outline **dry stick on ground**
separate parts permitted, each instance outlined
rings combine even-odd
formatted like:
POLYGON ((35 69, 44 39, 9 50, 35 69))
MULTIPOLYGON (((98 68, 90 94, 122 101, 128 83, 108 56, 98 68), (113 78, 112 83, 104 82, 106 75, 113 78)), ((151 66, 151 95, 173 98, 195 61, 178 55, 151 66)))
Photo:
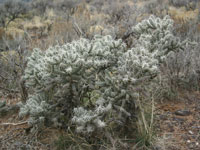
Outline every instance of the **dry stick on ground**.
POLYGON ((4 126, 9 125, 16 126, 26 124, 29 122, 27 121, 23 121, 25 122, 15 123, 4 123, 0 124, 0 126, 4 126))

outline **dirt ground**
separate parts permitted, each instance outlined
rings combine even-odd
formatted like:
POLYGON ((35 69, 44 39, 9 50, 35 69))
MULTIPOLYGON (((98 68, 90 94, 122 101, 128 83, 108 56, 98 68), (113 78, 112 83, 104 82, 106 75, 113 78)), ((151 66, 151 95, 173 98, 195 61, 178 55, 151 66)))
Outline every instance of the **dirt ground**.
POLYGON ((155 128, 157 129, 158 136, 157 143, 158 150, 200 150, 200 93, 198 92, 184 92, 177 100, 171 101, 166 101, 157 105, 155 128), (182 116, 175 113, 180 110, 181 111, 187 111, 190 113, 182 116))
MULTIPOLYGON (((27 118, 22 119, 18 117, 18 113, 14 113, 16 114, 10 114, 4 117, 0 117, 0 150, 54 150, 55 148, 53 142, 59 137, 60 133, 60 131, 56 129, 50 128, 46 128, 45 130, 37 132, 32 132, 34 133, 30 134, 30 127, 27 122, 27 118)), ((6 100, 7 105, 14 105, 20 101, 18 98, 0 98, 0 100, 6 100)))
MULTIPOLYGON (((165 101, 161 103, 156 104, 155 118, 156 139, 154 149, 157 150, 200 150, 200 92, 184 92, 177 100, 165 101), (179 110, 186 110, 190 113, 182 116, 175 113, 179 110)), ((55 150, 54 143, 58 138, 62 131, 55 129, 51 128, 47 128, 40 132, 36 132, 33 134, 29 134, 29 125, 25 122, 26 118, 20 120, 17 114, 8 115, 0 119, 0 150, 27 150, 31 149, 42 150, 55 150), (15 124, 4 124, 6 123, 17 123, 15 124)), ((8 104, 13 105, 17 103, 20 99, 11 99, 6 101, 8 104)))

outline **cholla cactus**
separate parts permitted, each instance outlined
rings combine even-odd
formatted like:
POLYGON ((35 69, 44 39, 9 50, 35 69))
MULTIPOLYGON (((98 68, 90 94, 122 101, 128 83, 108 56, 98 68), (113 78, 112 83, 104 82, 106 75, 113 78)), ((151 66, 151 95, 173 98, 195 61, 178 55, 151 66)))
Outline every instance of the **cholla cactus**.
POLYGON ((82 39, 60 46, 51 47, 44 52, 36 49, 29 59, 24 78, 26 79, 28 87, 33 89, 34 93, 27 101, 26 105, 21 108, 20 115, 30 114, 30 122, 37 123, 35 120, 42 118, 55 120, 55 117, 59 117, 61 113, 64 113, 67 121, 77 125, 77 131, 85 133, 93 132, 97 129, 106 127, 107 123, 111 121, 123 122, 126 118, 130 118, 134 115, 135 99, 139 96, 135 89, 139 86, 148 83, 159 73, 159 65, 169 53, 183 48, 183 42, 174 37, 171 31, 173 21, 167 17, 162 20, 153 16, 132 28, 137 37, 136 44, 132 49, 127 50, 126 45, 120 40, 115 40, 110 36, 97 36, 92 40, 82 39), (93 99, 87 95, 95 91, 98 96, 93 99), (88 105, 84 109, 86 98, 88 105))
POLYGON ((96 89, 97 88, 95 84, 98 73, 104 71, 105 68, 116 68, 118 59, 125 51, 125 44, 120 40, 114 40, 109 36, 102 37, 97 35, 94 40, 90 41, 86 39, 80 39, 79 41, 75 41, 62 46, 57 46, 49 48, 47 51, 43 52, 37 49, 33 53, 28 62, 24 77, 27 82, 27 86, 33 89, 34 95, 29 98, 26 105, 21 109, 20 115, 30 114, 30 116, 39 116, 35 113, 45 116, 42 112, 49 112, 55 110, 55 107, 63 106, 60 111, 65 112, 67 116, 72 117, 73 109, 76 107, 84 105, 83 99, 88 95, 86 94, 96 89), (49 106, 48 111, 44 107, 40 107, 44 100, 49 106), (44 98, 42 99, 37 96, 41 94, 44 98))
POLYGON ((149 52, 154 53, 159 61, 161 61, 166 57, 169 52, 173 51, 177 51, 181 49, 183 50, 185 45, 187 41, 185 41, 181 42, 179 38, 174 36, 172 32, 173 26, 173 21, 169 16, 165 16, 164 19, 161 19, 154 16, 150 16, 150 18, 142 21, 142 22, 133 27, 133 31, 135 34, 137 38, 137 47, 141 47, 142 46, 149 51, 149 52))
POLYGON ((106 126, 105 122, 101 120, 103 114, 107 113, 108 112, 112 109, 111 104, 110 102, 110 104, 106 106, 108 107, 104 107, 101 105, 96 106, 95 110, 94 111, 90 110, 88 111, 81 107, 77 108, 74 109, 74 115, 72 119, 72 122, 76 124, 77 124, 77 132, 88 133, 92 132, 96 129, 103 128, 106 126))

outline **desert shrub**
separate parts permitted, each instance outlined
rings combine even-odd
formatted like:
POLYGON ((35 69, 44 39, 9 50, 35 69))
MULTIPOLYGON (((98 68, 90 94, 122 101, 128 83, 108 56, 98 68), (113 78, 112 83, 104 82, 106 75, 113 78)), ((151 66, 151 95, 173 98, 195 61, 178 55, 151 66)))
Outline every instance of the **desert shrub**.
POLYGON ((21 80, 22 75, 23 75, 26 64, 26 58, 28 54, 27 48, 26 46, 28 45, 26 40, 23 38, 16 38, 11 41, 5 41, 5 42, 7 46, 7 50, 0 52, 0 84, 1 82, 0 88, 4 93, 5 94, 9 94, 13 95, 20 94, 22 101, 26 101, 24 100, 27 99, 27 95, 25 85, 25 81, 21 80))
POLYGON ((127 47, 131 48, 132 40, 131 38, 132 34, 132 28, 135 24, 136 26, 137 21, 136 21, 139 14, 143 13, 142 10, 135 5, 134 6, 134 2, 123 1, 117 0, 119 1, 108 1, 102 8, 101 12, 109 16, 106 20, 106 25, 104 25, 104 27, 105 29, 110 31, 109 35, 111 35, 116 39, 121 39, 126 43, 127 47))
MULTIPOLYGON (((190 21, 190 22, 175 24, 174 27, 174 34, 182 40, 186 38, 190 39, 192 41, 196 41, 190 43, 192 44, 185 47, 185 51, 181 51, 174 53, 176 54, 169 57, 168 57, 164 64, 162 64, 161 71, 163 82, 161 87, 162 91, 165 90, 167 91, 168 95, 172 95, 167 98, 174 99, 177 95, 178 97, 178 91, 181 89, 194 90, 198 90, 199 88, 199 65, 200 67, 199 60, 199 43, 199 32, 197 28, 196 21, 190 21)), ((164 97, 162 98, 166 98, 166 96, 162 96, 164 97)))
POLYGON ((53 1, 53 7, 52 7, 57 16, 64 18, 62 19, 67 19, 68 22, 74 14, 77 10, 77 9, 79 6, 80 5, 84 3, 82 0, 82 2, 79 0, 73 1, 75 0, 56 0, 58 1, 53 1))
POLYGON ((6 1, 1 4, 0 5, 0 25, 3 27, 7 27, 10 23, 11 22, 18 18, 20 18, 27 13, 29 7, 27 6, 29 6, 27 2, 23 2, 22 0, 10 0, 6 1))
POLYGON ((196 9, 196 8, 198 4, 198 0, 169 0, 169 4, 170 4, 176 7, 184 7, 188 10, 192 10, 196 9))
POLYGON ((97 11, 101 12, 103 5, 104 7, 104 2, 100 0, 95 0, 90 2, 89 1, 90 5, 94 6, 97 10, 97 11))
POLYGON ((135 46, 130 49, 120 40, 116 40, 109 36, 95 36, 92 40, 82 39, 59 46, 50 47, 45 51, 35 49, 30 57, 29 56, 27 67, 25 71, 24 79, 28 88, 32 91, 25 105, 21 105, 20 116, 30 115, 29 123, 40 128, 40 124, 73 127, 72 124, 74 124, 78 133, 92 133, 96 131, 103 131, 112 124, 125 127, 128 124, 137 116, 138 109, 141 110, 140 97, 142 93, 140 91, 149 85, 160 72, 159 66, 163 63, 169 54, 172 55, 174 51, 183 50, 187 41, 182 41, 172 34, 173 21, 167 16, 163 19, 152 16, 148 19, 144 20, 132 28, 135 38, 135 46))
POLYGON ((198 46, 195 42, 194 45, 186 47, 186 50, 184 51, 177 52, 176 54, 169 57, 168 58, 162 66, 161 68, 162 76, 163 79, 162 82, 166 82, 164 87, 161 88, 164 89, 167 87, 168 91, 168 93, 170 93, 174 95, 172 98, 175 96, 178 96, 178 92, 180 89, 193 90, 198 90, 199 88, 199 51, 198 53, 199 49, 198 46))
MULTIPOLYGON (((33 0, 35 1, 31 1, 31 8, 34 9, 34 14, 42 16, 44 16, 47 10, 49 9, 53 9, 55 13, 59 16, 64 16, 69 19, 71 15, 75 12, 75 10, 80 2, 79 0, 55 0, 57 1, 51 0, 33 0)), ((83 1, 82 3, 84 3, 83 1)))
POLYGON ((144 8, 144 13, 150 14, 152 15, 156 15, 160 17, 163 17, 167 14, 168 6, 167 2, 165 2, 157 0, 151 0, 147 2, 146 1, 144 8))
POLYGON ((75 8, 77 5, 78 4, 81 2, 79 0, 75 1, 71 0, 66 0, 64 1, 63 1, 57 4, 58 9, 64 11, 62 12, 67 12, 65 13, 70 12, 68 13, 73 14, 73 12, 75 8))
POLYGON ((187 6, 187 4, 191 1, 189 0, 169 0, 170 4, 176 7, 182 7, 187 6))
POLYGON ((53 0, 33 0, 35 1, 31 1, 31 8, 35 10, 34 13, 37 14, 43 15, 45 12, 47 8, 53 8, 54 4, 53 6, 53 0))

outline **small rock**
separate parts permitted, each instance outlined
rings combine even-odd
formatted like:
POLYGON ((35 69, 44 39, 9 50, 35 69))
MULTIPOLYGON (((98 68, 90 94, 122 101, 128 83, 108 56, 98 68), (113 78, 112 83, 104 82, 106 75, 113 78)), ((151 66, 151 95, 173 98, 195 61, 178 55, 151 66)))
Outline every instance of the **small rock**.
POLYGON ((188 110, 177 110, 176 112, 175 110, 175 115, 183 116, 187 116, 191 114, 192 113, 188 110))
POLYGON ((187 131, 191 134, 193 134, 193 132, 191 130, 187 131))
POLYGON ((179 122, 177 123, 181 123, 185 121, 185 119, 181 118, 173 117, 173 120, 179 122))
POLYGON ((162 147, 160 146, 155 146, 154 145, 153 150, 162 150, 162 147))
POLYGON ((168 116, 166 115, 161 115, 160 114, 159 119, 163 120, 167 120, 168 118, 168 116))

